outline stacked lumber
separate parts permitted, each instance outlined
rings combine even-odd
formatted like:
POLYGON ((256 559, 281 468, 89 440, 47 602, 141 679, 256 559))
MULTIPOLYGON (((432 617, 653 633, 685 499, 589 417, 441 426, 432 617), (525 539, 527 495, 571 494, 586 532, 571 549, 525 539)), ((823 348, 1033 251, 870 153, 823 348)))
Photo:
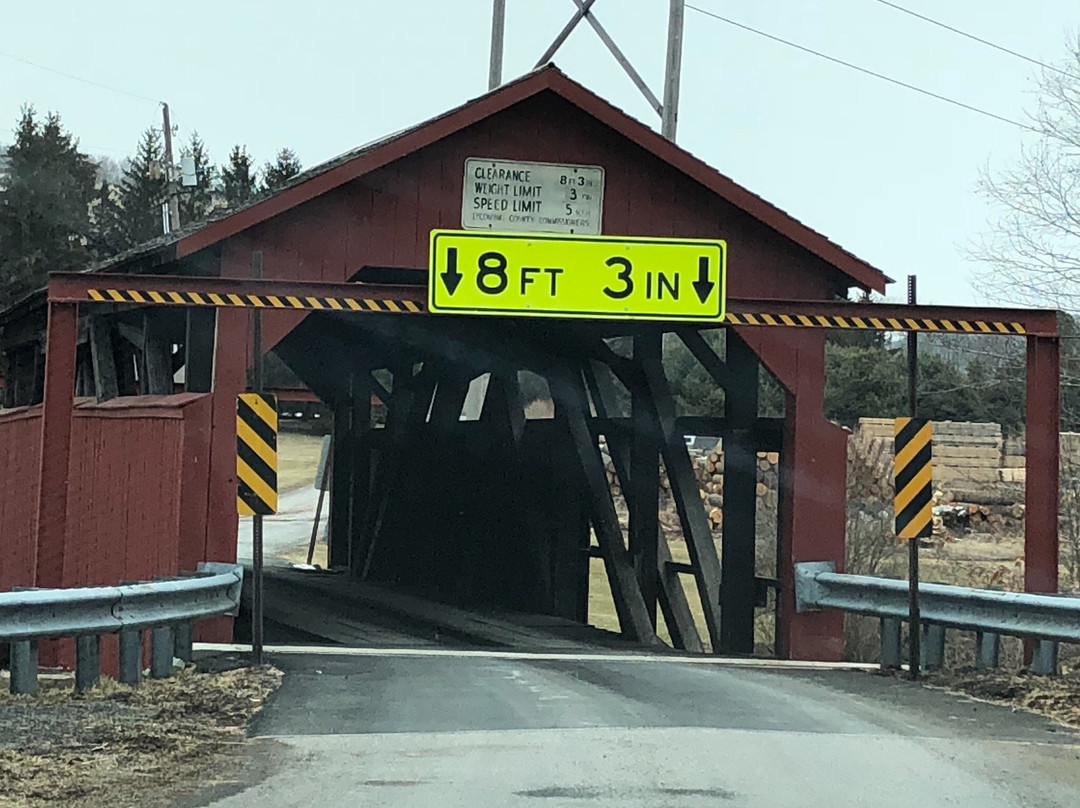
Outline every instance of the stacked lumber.
POLYGON ((865 432, 861 430, 848 437, 847 468, 847 484, 848 498, 870 503, 878 503, 891 502, 893 497, 893 440, 891 432, 887 438, 881 437, 870 430, 865 432))
MULTIPOLYGON (((1000 429, 995 425, 942 422, 934 422, 934 469, 933 516, 934 533, 939 536, 969 532, 992 533, 1023 533, 1024 493, 1023 486, 998 474, 1002 469, 978 466, 983 462, 999 464, 1002 457, 999 453, 1000 429), (977 474, 982 468, 995 473, 977 474)), ((886 419, 861 419, 859 430, 848 438, 848 501, 891 508, 893 494, 893 443, 891 422, 886 419)))
MULTIPOLYGON (((933 421, 934 482, 939 486, 954 483, 996 483, 1008 477, 1010 481, 1018 476, 1013 473, 1003 474, 1006 447, 1000 424, 993 423, 933 421)), ((860 418, 857 434, 866 439, 878 439, 892 444, 894 419, 878 418, 860 418)))

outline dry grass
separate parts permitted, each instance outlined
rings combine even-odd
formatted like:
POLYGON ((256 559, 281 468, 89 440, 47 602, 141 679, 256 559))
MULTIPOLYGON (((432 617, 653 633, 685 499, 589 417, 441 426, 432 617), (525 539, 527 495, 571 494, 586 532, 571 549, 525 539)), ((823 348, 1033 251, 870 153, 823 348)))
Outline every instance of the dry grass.
POLYGON ((283 491, 302 486, 313 486, 316 474, 323 440, 322 436, 285 432, 280 432, 278 438, 278 476, 279 490, 283 491))
MULTIPOLYGON (((603 559, 591 558, 590 563, 588 622, 595 627, 619 633, 620 627, 605 569, 603 559)), ((694 620, 706 650, 710 650, 711 646, 705 628, 706 624, 703 611, 697 589, 691 576, 681 574, 680 578, 694 620)), ((680 541, 670 541, 669 546, 672 557, 675 562, 690 563, 689 553, 685 543, 680 541)), ((670 644, 670 634, 664 621, 662 613, 658 612, 657 634, 665 642, 670 644)))
POLYGON ((137 690, 107 679, 86 694, 74 694, 71 677, 41 680, 38 696, 0 695, 0 790, 4 805, 25 808, 63 804, 92 808, 168 805, 172 797, 196 784, 201 787, 227 781, 227 752, 244 742, 244 727, 280 682, 281 671, 265 667, 238 669, 209 674, 189 669, 168 680, 147 680, 137 690))

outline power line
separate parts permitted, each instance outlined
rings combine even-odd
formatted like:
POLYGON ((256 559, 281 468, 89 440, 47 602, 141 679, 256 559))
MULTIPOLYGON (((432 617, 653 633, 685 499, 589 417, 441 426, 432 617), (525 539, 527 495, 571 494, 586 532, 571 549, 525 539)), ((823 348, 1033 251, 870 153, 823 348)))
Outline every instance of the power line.
POLYGON ((687 3, 685 7, 743 30, 788 46, 825 60, 932 98, 1028 131, 1043 134, 1040 130, 1026 124, 969 104, 954 99, 840 59, 780 37, 738 22, 694 5, 687 3))
POLYGON ((59 75, 78 82, 123 95, 157 104, 158 100, 150 97, 118 88, 85 78, 5 52, 0 51, 0 56, 31 66, 35 68, 59 75))
POLYGON ((1046 69, 1076 79, 1076 75, 1065 70, 1000 45, 939 21, 887 0, 875 0, 879 3, 961 36, 1046 69))

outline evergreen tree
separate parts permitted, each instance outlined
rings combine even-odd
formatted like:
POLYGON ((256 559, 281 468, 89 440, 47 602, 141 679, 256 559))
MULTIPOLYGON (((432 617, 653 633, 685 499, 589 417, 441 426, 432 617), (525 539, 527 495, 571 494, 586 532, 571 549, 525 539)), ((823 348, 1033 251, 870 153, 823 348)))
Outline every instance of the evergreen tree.
POLYGON ((139 142, 135 156, 125 167, 119 189, 119 203, 123 211, 120 240, 126 248, 159 236, 163 233, 162 204, 166 198, 168 188, 163 167, 163 149, 161 133, 152 128, 145 131, 139 142))
POLYGON ((63 127, 58 113, 50 113, 41 122, 32 107, 25 107, 16 130, 15 142, 7 148, 7 176, 0 191, 0 309, 21 295, 44 285, 48 271, 78 269, 88 260, 86 242, 90 229, 88 206, 94 192, 96 170, 93 161, 78 149, 78 142, 63 127))
POLYGON ((100 177, 98 187, 90 206, 92 225, 88 245, 94 258, 99 260, 108 258, 121 252, 131 246, 125 228, 125 216, 121 201, 121 188, 100 177))
POLYGON ((195 166, 196 186, 180 187, 181 192, 179 204, 181 225, 185 226, 204 221, 208 218, 213 208, 213 188, 215 180, 216 170, 210 159, 208 150, 197 132, 193 132, 189 141, 180 151, 181 157, 192 157, 195 166))
POLYGON ((227 207, 231 209, 244 205, 254 197, 257 189, 255 171, 253 171, 253 161, 243 145, 235 145, 230 153, 228 163, 221 171, 222 190, 224 194, 227 207))
POLYGON ((294 151, 283 147, 277 154, 275 163, 265 163, 263 170, 262 190, 272 192, 278 190, 301 172, 302 166, 294 151))
POLYGON ((899 353, 882 348, 826 344, 826 372, 825 405, 826 417, 848 426, 856 426, 859 417, 893 417, 906 413, 906 367, 899 353))

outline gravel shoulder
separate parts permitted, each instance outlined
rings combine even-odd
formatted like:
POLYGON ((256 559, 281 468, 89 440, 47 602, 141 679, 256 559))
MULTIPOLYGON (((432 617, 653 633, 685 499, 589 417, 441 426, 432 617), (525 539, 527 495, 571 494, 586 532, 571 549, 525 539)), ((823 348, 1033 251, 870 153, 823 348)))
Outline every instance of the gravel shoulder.
POLYGON ((1033 674, 1027 671, 1012 672, 1001 670, 965 670, 933 672, 927 676, 927 684, 987 702, 1000 704, 1044 716, 1074 729, 1080 729, 1080 669, 1074 669, 1061 676, 1050 677, 1033 674))

